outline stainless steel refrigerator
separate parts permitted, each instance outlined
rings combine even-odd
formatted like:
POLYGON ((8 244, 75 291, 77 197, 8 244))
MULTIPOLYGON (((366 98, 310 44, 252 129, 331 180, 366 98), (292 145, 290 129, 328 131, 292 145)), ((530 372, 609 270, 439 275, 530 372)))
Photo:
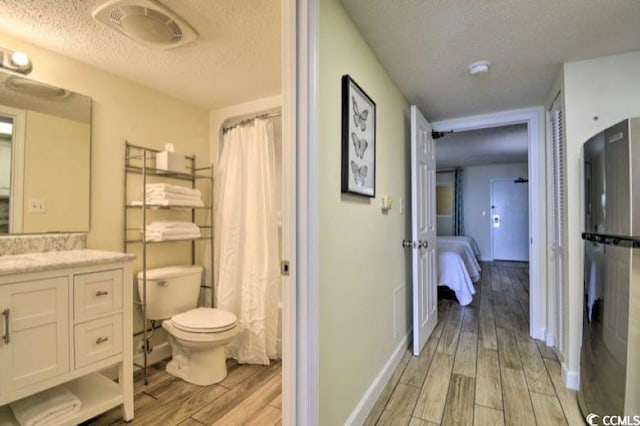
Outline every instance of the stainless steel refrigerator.
POLYGON ((599 415, 640 415, 640 118, 632 118, 614 125, 593 137, 583 145, 584 167, 585 231, 582 235, 584 242, 584 299, 580 378, 579 403, 584 415, 592 413, 599 415))

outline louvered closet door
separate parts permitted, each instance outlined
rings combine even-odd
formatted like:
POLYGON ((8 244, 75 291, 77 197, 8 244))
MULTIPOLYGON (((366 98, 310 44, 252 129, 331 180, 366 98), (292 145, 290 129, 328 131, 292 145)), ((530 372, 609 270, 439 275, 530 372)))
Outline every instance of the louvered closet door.
POLYGON ((553 234, 551 243, 553 252, 552 288, 554 289, 556 299, 555 304, 556 330, 557 347, 562 349, 564 345, 564 335, 563 331, 564 317, 564 292, 563 288, 565 265, 565 246, 566 234, 565 230, 566 220, 566 187, 565 174, 566 170, 565 155, 565 149, 563 139, 563 125, 562 98, 560 93, 551 106, 550 113, 552 164, 552 200, 552 209, 553 234))

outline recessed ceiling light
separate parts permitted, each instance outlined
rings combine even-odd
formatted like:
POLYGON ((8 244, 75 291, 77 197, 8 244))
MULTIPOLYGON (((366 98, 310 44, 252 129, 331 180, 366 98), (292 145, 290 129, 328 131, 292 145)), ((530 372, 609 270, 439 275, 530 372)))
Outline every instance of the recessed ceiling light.
POLYGON ((482 74, 488 72, 490 66, 490 62, 487 60, 482 60, 473 63, 469 65, 469 71, 471 75, 475 75, 482 74))

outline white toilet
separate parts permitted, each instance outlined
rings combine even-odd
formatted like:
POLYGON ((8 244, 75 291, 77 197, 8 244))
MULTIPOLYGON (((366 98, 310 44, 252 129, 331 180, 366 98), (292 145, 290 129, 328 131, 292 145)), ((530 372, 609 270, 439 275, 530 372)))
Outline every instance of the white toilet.
MULTIPOLYGON (((151 320, 163 320, 162 325, 167 332, 173 355, 172 359, 167 365, 167 372, 193 384, 204 386, 217 383, 227 376, 225 351, 224 347, 238 334, 237 317, 231 312, 209 308, 196 308, 198 299, 203 268, 199 266, 172 266, 147 270, 146 276, 147 284, 147 318, 151 320)), ((141 271, 137 276, 139 293, 142 300, 143 288, 143 276, 141 271)))

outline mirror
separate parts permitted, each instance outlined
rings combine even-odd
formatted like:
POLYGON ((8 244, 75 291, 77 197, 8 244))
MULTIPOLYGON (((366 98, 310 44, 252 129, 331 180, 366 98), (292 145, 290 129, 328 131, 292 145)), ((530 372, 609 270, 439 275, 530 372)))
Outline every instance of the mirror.
POLYGON ((87 232, 89 228, 91 109, 91 97, 8 73, 0 72, 0 234, 63 232, 87 232))

